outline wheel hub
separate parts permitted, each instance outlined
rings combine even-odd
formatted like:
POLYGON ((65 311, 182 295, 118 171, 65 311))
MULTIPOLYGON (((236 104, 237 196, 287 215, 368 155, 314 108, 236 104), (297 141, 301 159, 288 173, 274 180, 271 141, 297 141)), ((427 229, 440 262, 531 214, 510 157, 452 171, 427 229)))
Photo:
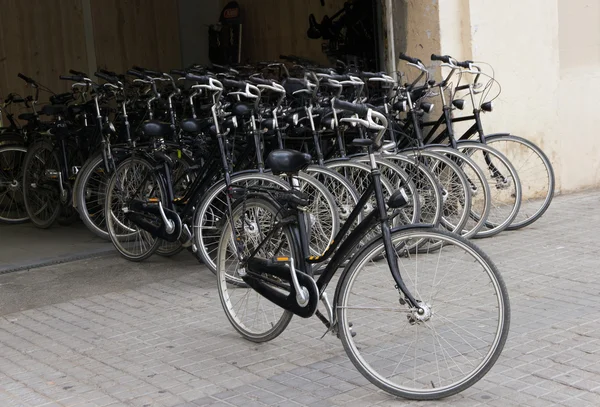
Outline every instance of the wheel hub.
POLYGON ((422 323, 427 321, 432 318, 433 312, 430 305, 426 303, 420 302, 418 308, 414 308, 407 316, 409 323, 413 325, 422 323))
POLYGON ((254 236, 258 234, 258 227, 256 222, 249 222, 245 224, 244 229, 247 234, 254 236))
POLYGON ((342 205, 340 206, 339 207, 339 214, 341 219, 347 219, 349 216, 352 210, 352 208, 348 205, 342 205))

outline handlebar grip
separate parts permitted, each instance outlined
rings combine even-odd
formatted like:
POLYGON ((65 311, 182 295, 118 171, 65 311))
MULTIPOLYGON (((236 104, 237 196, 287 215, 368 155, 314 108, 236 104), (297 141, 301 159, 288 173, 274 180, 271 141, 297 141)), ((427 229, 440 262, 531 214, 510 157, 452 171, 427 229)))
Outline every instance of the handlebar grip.
POLYGON ((69 72, 70 73, 73 75, 85 77, 87 77, 87 74, 83 72, 70 69, 69 72))
POLYGON ((254 77, 250 77, 249 80, 255 84, 263 85, 272 86, 274 81, 265 79, 264 78, 254 77))
POLYGON ((474 63, 472 62, 474 61, 466 60, 468 61, 457 62, 457 65, 460 67, 468 69, 470 68, 470 64, 474 63))
POLYGON ((181 76, 186 76, 187 74, 188 73, 182 70, 173 69, 169 72, 172 74, 178 75, 181 76))
POLYGON ((80 75, 70 75, 72 76, 66 75, 60 75, 58 79, 71 81, 77 82, 85 80, 84 79, 84 77, 80 75))
POLYGON ((111 76, 99 71, 100 72, 95 72, 94 75, 99 78, 103 79, 108 82, 111 83, 116 83, 118 79, 113 76, 111 76))
POLYGON ((450 63, 450 58, 452 58, 448 55, 440 55, 432 54, 431 56, 431 60, 434 61, 440 61, 446 63, 450 63))
POLYGON ((160 72, 152 70, 135 65, 133 66, 133 70, 140 72, 146 75, 146 76, 159 77, 160 77, 164 75, 160 72))
POLYGON ((366 116, 369 108, 363 104, 356 104, 348 102, 335 99, 333 106, 334 108, 349 111, 357 114, 360 116, 366 116))
POLYGON ((237 81, 228 79, 224 79, 223 78, 222 83, 225 87, 236 88, 243 90, 246 88, 246 82, 242 81, 237 81))
POLYGON ((204 84, 208 84, 210 79, 210 77, 208 76, 203 76, 190 73, 186 74, 186 79, 204 84))
POLYGON ((136 70, 132 69, 131 69, 127 71, 126 74, 137 77, 138 78, 143 79, 146 77, 142 73, 136 70))
POLYGON ((116 78, 120 77, 119 76, 116 72, 107 70, 108 69, 98 69, 98 72, 100 72, 107 75, 112 76, 116 78))
POLYGON ((26 82, 26 83, 31 84, 35 84, 35 81, 34 81, 30 78, 21 73, 18 73, 18 77, 26 82))
POLYGON ((144 69, 143 72, 148 75, 151 76, 156 77, 160 77, 164 76, 162 72, 146 69, 144 69))
POLYGON ((406 61, 410 63, 417 64, 421 62, 418 58, 416 58, 410 57, 403 53, 400 53, 399 58, 401 60, 402 60, 406 61))

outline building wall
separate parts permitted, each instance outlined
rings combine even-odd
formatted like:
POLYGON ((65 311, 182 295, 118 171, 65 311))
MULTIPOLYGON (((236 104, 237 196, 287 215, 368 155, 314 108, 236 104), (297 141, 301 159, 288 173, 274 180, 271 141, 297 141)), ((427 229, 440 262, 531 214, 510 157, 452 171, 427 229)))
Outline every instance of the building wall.
POLYGON ((208 30, 209 25, 218 23, 221 6, 220 0, 178 0, 179 10, 179 17, 181 44, 181 50, 182 66, 186 67, 192 64, 198 64, 207 65, 211 62, 209 60, 208 41, 209 43, 208 30))
MULTIPOLYGON (((507 1, 485 0, 425 0, 421 1, 401 0, 406 13, 406 43, 404 47, 409 54, 421 58, 434 69, 428 57, 432 52, 452 55, 459 59, 470 59, 487 62, 493 66, 496 78, 502 86, 502 93, 494 103, 494 112, 483 115, 486 133, 509 132, 526 138, 541 146, 552 162, 557 180, 556 189, 559 193, 600 186, 600 139, 596 134, 600 119, 594 108, 600 88, 600 3, 595 0, 513 0, 507 1)), ((397 68, 403 69, 401 62, 397 68)))
MULTIPOLYGON (((57 93, 67 91, 71 84, 58 78, 60 74, 68 74, 69 69, 84 71, 91 75, 99 66, 122 73, 135 64, 163 70, 181 67, 181 60, 177 0, 0 0, 0 99, 13 91, 25 96, 33 93, 17 76, 19 72, 31 77, 57 93)), ((49 94, 41 93, 40 100, 47 100, 49 94)))

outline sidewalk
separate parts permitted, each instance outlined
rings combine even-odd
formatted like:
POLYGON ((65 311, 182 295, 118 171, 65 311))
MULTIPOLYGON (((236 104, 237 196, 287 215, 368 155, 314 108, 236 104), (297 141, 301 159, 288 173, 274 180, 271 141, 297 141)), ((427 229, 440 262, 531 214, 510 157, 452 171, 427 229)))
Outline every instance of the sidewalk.
POLYGON ((185 252, 170 260, 155 256, 145 263, 131 263, 112 255, 14 273, 0 275, 0 365, 0 406, 343 406, 552 406, 600 406, 600 232, 600 191, 557 197, 546 215, 534 225, 518 232, 506 232, 487 240, 476 241, 498 265, 507 284, 512 308, 511 332, 503 354, 489 373, 476 385, 454 397, 436 402, 412 402, 392 397, 369 384, 350 363, 339 340, 329 334, 320 340, 325 328, 317 319, 294 318, 285 332, 271 343, 255 344, 243 340, 230 325, 221 309, 214 276, 185 252))

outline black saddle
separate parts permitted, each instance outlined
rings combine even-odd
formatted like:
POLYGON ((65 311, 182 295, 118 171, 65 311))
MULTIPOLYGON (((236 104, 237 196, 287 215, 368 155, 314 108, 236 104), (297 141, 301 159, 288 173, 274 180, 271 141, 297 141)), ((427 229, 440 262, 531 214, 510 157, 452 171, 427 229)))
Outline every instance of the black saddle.
POLYGON ((232 111, 233 114, 241 118, 246 118, 250 117, 253 112, 254 108, 254 104, 241 102, 234 105, 232 111))
POLYGON ((172 134, 171 124, 154 120, 145 122, 141 127, 141 132, 147 137, 151 137, 162 138, 172 134))
POLYGON ((288 174, 292 173, 296 173, 305 168, 311 163, 311 157, 309 154, 289 149, 279 149, 271 152, 266 159, 267 166, 271 169, 274 174, 279 174, 284 173, 288 174))
POLYGON ((187 133, 191 133, 195 134, 200 133, 203 128, 207 126, 208 122, 204 120, 200 119, 184 119, 180 124, 180 126, 181 130, 187 133))

